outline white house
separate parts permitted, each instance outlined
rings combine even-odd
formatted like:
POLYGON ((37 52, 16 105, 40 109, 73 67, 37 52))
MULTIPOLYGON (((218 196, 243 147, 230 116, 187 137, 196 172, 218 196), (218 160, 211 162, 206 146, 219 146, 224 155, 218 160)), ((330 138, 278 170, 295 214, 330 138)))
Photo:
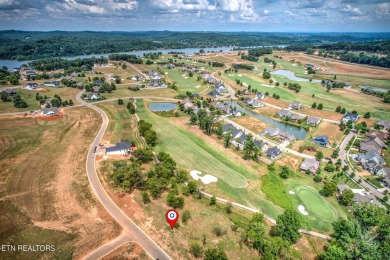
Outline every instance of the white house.
POLYGON ((51 108, 43 108, 40 113, 43 116, 51 116, 58 115, 59 113, 59 111, 57 107, 53 107, 51 108))

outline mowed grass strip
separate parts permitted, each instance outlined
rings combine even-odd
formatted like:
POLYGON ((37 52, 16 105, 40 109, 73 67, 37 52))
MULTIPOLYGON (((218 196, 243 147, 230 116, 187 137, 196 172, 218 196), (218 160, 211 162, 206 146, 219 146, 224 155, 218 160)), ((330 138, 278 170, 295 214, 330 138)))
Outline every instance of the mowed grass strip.
POLYGON ((267 174, 262 176, 262 191, 266 194, 267 198, 271 200, 274 203, 285 209, 294 207, 290 199, 287 194, 281 179, 280 178, 276 173, 271 171, 267 174))
POLYGON ((154 114, 146 109, 142 101, 138 100, 137 103, 137 112, 140 118, 145 120, 153 124, 153 129, 157 132, 158 138, 158 143, 156 150, 170 153, 176 162, 181 166, 190 169, 195 169, 215 176, 227 183, 229 186, 237 188, 243 188, 247 186, 247 179, 255 179, 256 177, 253 173, 249 172, 246 168, 231 160, 223 153, 218 151, 205 142, 204 140, 175 125, 167 120, 154 114))
POLYGON ((183 94, 184 94, 188 91, 192 93, 198 93, 206 89, 208 85, 204 85, 203 86, 202 81, 197 81, 197 78, 198 74, 195 74, 191 77, 189 77, 188 73, 184 72, 181 72, 175 69, 164 69, 165 77, 166 78, 171 79, 171 81, 176 81, 178 85, 178 91, 183 94))

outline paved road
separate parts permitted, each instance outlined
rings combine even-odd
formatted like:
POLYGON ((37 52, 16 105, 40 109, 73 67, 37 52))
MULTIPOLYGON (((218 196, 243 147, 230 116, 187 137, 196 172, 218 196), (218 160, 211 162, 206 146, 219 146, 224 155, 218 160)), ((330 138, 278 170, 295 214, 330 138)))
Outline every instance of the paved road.
MULTIPOLYGON (((222 202, 225 203, 231 203, 232 205, 233 206, 244 209, 253 213, 257 213, 260 212, 260 211, 241 204, 229 201, 225 199, 218 197, 216 197, 217 200, 222 202)), ((310 235, 322 238, 327 240, 331 240, 333 238, 329 236, 324 234, 313 231, 308 230, 304 229, 300 229, 299 232, 310 235)), ((274 224, 276 224, 276 220, 264 214, 263 214, 266 219, 270 222, 274 224)), ((201 191, 202 194, 208 197, 212 197, 213 195, 210 194, 205 192, 201 191)))
POLYGON ((99 179, 96 171, 94 155, 94 147, 98 146, 107 128, 109 121, 107 114, 101 109, 93 105, 94 104, 84 102, 81 98, 81 92, 75 98, 84 105, 89 107, 100 113, 103 120, 102 126, 89 149, 86 164, 87 175, 91 186, 95 194, 100 202, 112 217, 122 226, 123 230, 122 234, 117 238, 101 246, 88 254, 84 259, 97 259, 101 258, 125 243, 131 241, 137 241, 151 257, 155 259, 171 259, 157 244, 134 223, 115 203, 109 196, 104 189, 99 179))
MULTIPOLYGON (((348 155, 348 151, 346 151, 346 147, 351 139, 355 137, 354 133, 350 132, 345 138, 341 144, 340 147, 339 157, 342 161, 342 163, 343 167, 344 166, 349 164, 345 162, 345 160, 349 161, 348 155)), ((353 179, 358 185, 370 191, 370 193, 371 193, 380 198, 382 198, 385 196, 374 187, 363 179, 356 175, 353 179), (360 178, 361 182, 359 184, 358 182, 360 178)), ((354 171, 351 166, 347 174, 351 174, 354 171)))

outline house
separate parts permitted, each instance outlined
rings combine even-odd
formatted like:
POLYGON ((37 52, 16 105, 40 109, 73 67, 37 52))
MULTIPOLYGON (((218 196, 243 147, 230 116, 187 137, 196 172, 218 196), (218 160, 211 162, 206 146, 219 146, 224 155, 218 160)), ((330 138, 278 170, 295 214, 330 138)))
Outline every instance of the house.
POLYGON ((258 100, 252 100, 250 104, 250 106, 254 107, 255 108, 261 107, 264 106, 263 103, 258 100))
POLYGON ((73 77, 77 77, 78 75, 78 73, 74 71, 75 72, 70 73, 70 76, 73 77))
POLYGON ((271 148, 270 148, 266 151, 266 155, 271 158, 274 159, 275 159, 281 156, 282 154, 281 150, 276 146, 271 148))
POLYGON ((131 79, 131 80, 136 81, 141 81, 142 79, 142 77, 137 75, 138 76, 133 76, 131 79))
POLYGON ((199 99, 200 98, 200 94, 192 94, 192 98, 196 98, 199 99))
POLYGON ((188 98, 186 98, 180 101, 178 102, 181 104, 191 103, 192 101, 188 98))
POLYGON ((193 109, 195 108, 195 106, 192 102, 188 102, 184 104, 184 108, 186 109, 190 109, 188 108, 193 109))
POLYGON ((59 87, 60 82, 58 81, 52 81, 48 82, 44 82, 43 84, 44 86, 53 87, 59 87))
POLYGON ((292 109, 294 109, 298 110, 304 107, 302 103, 295 101, 288 106, 292 109))
POLYGON ((229 115, 235 117, 241 116, 242 115, 240 111, 233 109, 229 109, 228 114, 229 115))
POLYGON ((316 143, 320 146, 325 147, 328 145, 329 145, 329 141, 327 136, 323 135, 319 135, 321 136, 317 136, 313 139, 311 140, 316 143))
POLYGON ((280 131, 278 135, 278 138, 283 141, 286 141, 291 142, 295 140, 296 138, 295 139, 294 135, 288 133, 283 131, 280 131))
POLYGON ((87 95, 88 100, 97 100, 101 99, 100 95, 98 94, 100 93, 91 93, 87 95))
POLYGON ((314 117, 312 116, 308 116, 307 119, 307 124, 311 125, 316 126, 321 122, 321 118, 314 117))
POLYGON ((276 127, 277 128, 267 127, 265 130, 265 134, 266 134, 272 137, 275 136, 279 135, 280 131, 280 129, 276 127))
POLYGON ((121 155, 126 155, 132 152, 132 147, 131 142, 119 142, 121 143, 117 143, 115 146, 106 148, 106 154, 121 155))
POLYGON ((316 173, 320 165, 320 162, 315 159, 305 158, 305 159, 300 166, 300 170, 307 172, 309 170, 312 174, 316 173))
POLYGON ((43 116, 51 116, 58 115, 59 113, 59 111, 57 107, 53 107, 51 108, 45 108, 41 109, 40 115, 41 114, 43 116))
POLYGON ((38 84, 36 83, 28 83, 25 88, 27 89, 34 90, 38 88, 38 84))
POLYGON ((236 128, 235 127, 232 131, 231 136, 234 138, 232 139, 236 139, 240 137, 243 133, 242 131, 236 128))
POLYGON ((379 121, 375 124, 378 125, 384 129, 385 130, 389 130, 390 128, 390 121, 386 121, 383 120, 379 121))
POLYGON ((154 87, 158 87, 161 83, 162 85, 162 80, 160 76, 154 76, 156 77, 152 77, 150 80, 150 85, 154 87))
POLYGON ((254 139, 254 143, 255 147, 259 148, 260 151, 267 149, 268 145, 269 144, 261 140, 254 139))
POLYGON ((357 121, 359 117, 358 114, 354 114, 354 113, 349 112, 347 113, 343 116, 342 121, 345 125, 346 124, 350 121, 355 122, 357 121))
POLYGON ((16 94, 16 91, 14 89, 6 88, 8 89, 3 89, 5 90, 1 91, 9 95, 10 96, 12 96, 16 94))
POLYGON ((96 85, 100 86, 104 83, 99 79, 97 79, 93 81, 93 84, 96 85))
POLYGON ((382 182, 383 182, 384 186, 387 186, 385 187, 390 188, 390 172, 389 168, 385 168, 387 169, 386 171, 387 173, 382 182))
POLYGON ((386 178, 386 175, 387 177, 390 173, 390 168, 382 168, 376 172, 376 175, 383 178, 386 178))
POLYGON ((292 112, 286 109, 284 109, 280 110, 278 113, 277 111, 277 115, 281 116, 282 117, 291 117, 292 113, 292 112))
POLYGON ((255 97, 255 99, 264 99, 265 98, 265 94, 261 92, 258 92, 255 97))
POLYGON ((384 206, 376 199, 375 195, 371 194, 365 194, 363 195, 359 193, 355 193, 353 198, 353 202, 358 203, 371 203, 377 205, 379 207, 383 208, 384 206))
POLYGON ((356 159, 361 163, 363 168, 368 171, 372 174, 374 175, 379 171, 386 165, 385 162, 377 152, 373 151, 369 151, 364 154, 359 154, 356 159))
POLYGON ((244 133, 242 133, 239 137, 232 141, 232 144, 236 147, 237 147, 241 150, 243 150, 244 146, 245 143, 247 139, 247 135, 244 133))
POLYGON ((220 93, 218 91, 214 90, 211 92, 207 94, 215 98, 219 96, 220 93))
POLYGON ((374 151, 378 153, 379 154, 381 154, 382 149, 386 148, 386 144, 381 140, 377 137, 370 137, 372 138, 368 138, 361 140, 360 145, 360 151, 363 152, 374 151))
POLYGON ((366 137, 371 138, 375 138, 375 137, 379 138, 382 142, 386 140, 387 138, 388 140, 388 134, 386 133, 375 130, 371 130, 365 134, 366 137))
POLYGON ((343 184, 339 184, 338 186, 337 184, 338 193, 341 194, 346 190, 350 190, 352 189, 348 186, 350 185, 343 184))
POLYGON ((224 134, 230 131, 231 130, 232 132, 234 128, 235 130, 235 127, 230 123, 228 124, 226 124, 222 126, 222 131, 224 134))
POLYGON ((240 92, 244 95, 250 95, 251 93, 248 89, 244 89, 244 90, 240 92))
POLYGON ((293 122, 300 120, 302 120, 306 117, 300 114, 293 114, 290 119, 290 121, 294 121, 293 122))
POLYGON ((94 92, 99 92, 99 91, 101 87, 99 86, 93 86, 92 89, 94 92))
POLYGON ((250 105, 252 103, 252 99, 250 98, 244 98, 243 101, 245 104, 250 105))

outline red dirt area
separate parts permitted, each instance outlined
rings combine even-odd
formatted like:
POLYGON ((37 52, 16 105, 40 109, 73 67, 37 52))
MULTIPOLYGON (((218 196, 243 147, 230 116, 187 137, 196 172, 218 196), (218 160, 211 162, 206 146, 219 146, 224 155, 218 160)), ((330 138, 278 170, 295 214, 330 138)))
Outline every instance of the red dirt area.
POLYGON ((35 118, 47 121, 51 121, 59 119, 64 117, 64 113, 65 114, 63 110, 59 110, 60 115, 48 116, 43 116, 40 114, 39 113, 35 115, 35 118))
POLYGON ((275 99, 270 97, 266 97, 264 100, 265 103, 267 103, 277 106, 284 108, 288 108, 289 104, 289 102, 279 99, 275 99))
POLYGON ((285 53, 282 54, 285 60, 291 60, 293 59, 302 63, 303 64, 310 63, 314 64, 319 67, 323 68, 326 71, 320 71, 319 74, 331 74, 353 76, 366 78, 383 79, 390 79, 390 70, 382 68, 373 67, 365 65, 350 63, 345 62, 321 57, 310 56, 303 53, 299 53, 293 52, 289 54, 285 53))

